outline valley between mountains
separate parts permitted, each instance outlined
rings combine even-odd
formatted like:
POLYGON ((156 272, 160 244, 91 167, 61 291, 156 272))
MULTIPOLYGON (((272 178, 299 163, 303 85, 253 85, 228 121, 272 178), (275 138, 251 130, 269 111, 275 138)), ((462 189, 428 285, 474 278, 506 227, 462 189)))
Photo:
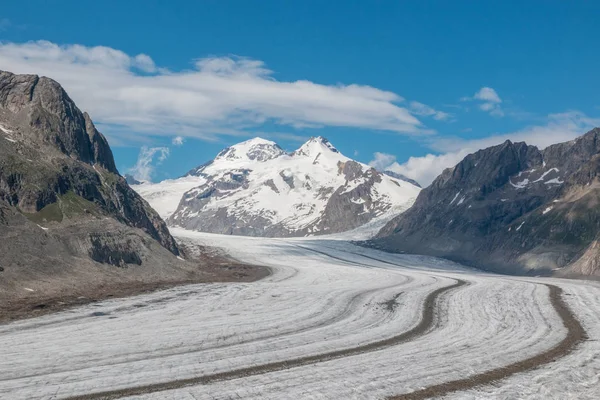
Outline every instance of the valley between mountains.
POLYGON ((273 142, 258 137, 224 149, 216 157, 176 179, 151 184, 120 175, 107 141, 59 84, 49 78, 0 72, 0 319, 0 398, 5 399, 425 399, 596 399, 600 397, 600 288, 598 264, 600 132, 597 128, 575 140, 543 149, 508 141, 470 155, 422 190, 415 181, 389 171, 380 171, 342 155, 325 137, 313 137, 294 151, 286 151, 273 142))

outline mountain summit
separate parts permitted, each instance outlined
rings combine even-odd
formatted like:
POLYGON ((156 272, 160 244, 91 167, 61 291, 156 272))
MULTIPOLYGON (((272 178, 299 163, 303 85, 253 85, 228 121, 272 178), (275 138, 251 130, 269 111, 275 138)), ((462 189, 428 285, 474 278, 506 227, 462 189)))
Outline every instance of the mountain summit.
POLYGON ((324 137, 319 136, 317 137, 312 137, 297 150, 291 155, 310 157, 314 157, 321 153, 329 153, 327 152, 339 153, 337 149, 324 137))
POLYGON ((256 161, 263 162, 280 156, 286 153, 274 142, 257 137, 252 139, 245 141, 225 149, 218 154, 215 160, 227 160, 231 161, 235 160, 250 161, 256 161))
POLYGON ((191 171, 184 177, 155 184, 134 186, 162 215, 170 225, 206 232, 255 236, 302 236, 341 232, 353 229, 387 213, 391 216, 407 208, 419 192, 419 188, 411 183, 385 175, 366 165, 355 161, 343 155, 324 137, 312 137, 294 152, 286 153, 276 143, 257 137, 222 150, 215 159, 191 171))
POLYGON ((97 165, 111 173, 118 174, 111 150, 104 136, 97 131, 88 114, 81 112, 60 85, 52 79, 35 75, 16 75, 9 72, 0 71, 0 117, 6 124, 13 125, 18 128, 26 125, 27 130, 2 128, 3 134, 11 136, 13 140, 43 147, 48 151, 56 151, 90 165, 97 165))
MULTIPOLYGON (((142 229, 174 254, 178 254, 178 250, 164 223, 154 212, 127 184, 117 171, 112 152, 104 136, 97 131, 88 114, 81 112, 60 85, 52 79, 35 75, 16 75, 9 72, 0 71, 0 166, 0 201, 34 217, 46 208, 60 205, 62 197, 68 195, 75 201, 91 202, 87 210, 98 208, 130 226, 142 229)), ((57 211, 56 219, 61 219, 57 211)))

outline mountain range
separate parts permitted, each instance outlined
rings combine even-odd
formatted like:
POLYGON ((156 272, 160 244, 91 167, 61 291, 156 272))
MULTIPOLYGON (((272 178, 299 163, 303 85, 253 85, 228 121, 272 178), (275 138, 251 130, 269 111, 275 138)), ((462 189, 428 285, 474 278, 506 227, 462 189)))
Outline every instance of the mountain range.
POLYGON ((143 282, 160 276, 175 280, 190 278, 194 268, 181 258, 181 249, 170 234, 166 224, 192 230, 225 234, 278 237, 333 234, 367 226, 371 229, 389 220, 373 239, 361 244, 388 250, 444 257, 487 270, 531 275, 600 276, 600 129, 594 129, 577 139, 540 149, 523 143, 506 142, 468 155, 458 165, 447 169, 424 189, 406 177, 375 169, 342 155, 327 139, 315 136, 290 153, 271 141, 257 137, 224 149, 212 160, 193 169, 180 178, 152 184, 119 175, 109 144, 86 113, 81 111, 58 83, 48 78, 0 71, 0 254, 0 283, 5 293, 23 293, 24 287, 32 286, 41 293, 68 291, 78 279, 87 279, 94 288, 111 283, 127 284, 129 278, 143 282), (138 266, 126 274, 117 271, 138 266))
POLYGON ((600 129, 596 128, 575 140, 550 146, 542 150, 524 143, 506 142, 468 155, 454 167, 447 169, 420 193, 412 207, 389 222, 368 245, 391 251, 400 251, 444 257, 487 270, 538 275, 600 275, 600 129))
POLYGON ((155 184, 143 184, 133 186, 171 225, 199 231, 224 234, 279 237, 329 234, 351 230, 387 213, 391 217, 408 208, 416 197, 420 189, 417 185, 399 177, 393 177, 344 156, 324 137, 313 137, 293 152, 286 152, 274 142, 259 138, 254 138, 224 149, 212 160, 188 172, 184 177, 155 184))

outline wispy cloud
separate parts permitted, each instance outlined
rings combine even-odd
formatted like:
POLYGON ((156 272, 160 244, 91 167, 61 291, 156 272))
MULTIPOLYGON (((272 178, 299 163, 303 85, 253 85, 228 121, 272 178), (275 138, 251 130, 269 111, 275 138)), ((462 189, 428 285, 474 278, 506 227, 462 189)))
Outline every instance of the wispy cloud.
POLYGON ((389 166, 394 164, 396 161, 396 156, 386 153, 378 152, 373 153, 374 158, 367 164, 380 171, 386 170, 389 166))
POLYGON ((481 139, 467 140, 459 138, 437 138, 429 143, 429 148, 442 154, 430 154, 420 157, 411 157, 404 163, 395 162, 395 157, 382 153, 375 153, 372 163, 376 163, 380 169, 388 169, 405 175, 416 180, 424 186, 428 185, 446 168, 454 166, 468 154, 487 147, 499 144, 507 140, 515 142, 522 141, 542 149, 550 145, 571 140, 589 130, 600 125, 600 118, 592 118, 579 111, 568 111, 568 112, 547 115, 546 124, 530 126, 514 132, 503 134, 496 134, 481 139), (389 165, 381 165, 385 163, 389 161, 389 165))
POLYGON ((415 101, 411 101, 409 104, 409 108, 414 115, 432 117, 436 120, 443 121, 451 119, 452 115, 448 113, 437 110, 425 104, 415 101))
POLYGON ((488 112, 490 115, 500 117, 504 116, 504 112, 501 106, 502 100, 498 94, 493 88, 489 87, 483 87, 475 93, 472 97, 464 97, 460 100, 465 101, 475 101, 479 103, 478 108, 483 111, 488 112))
POLYGON ((183 145, 185 140, 184 137, 180 136, 177 136, 172 139, 172 144, 175 146, 181 146, 183 145))
POLYGON ((404 99, 396 93, 368 86, 353 84, 324 85, 305 80, 291 81, 278 81, 262 61, 237 57, 213 57, 196 60, 191 70, 170 71, 155 64, 151 57, 145 54, 129 55, 119 50, 103 46, 59 45, 46 41, 24 43, 0 43, 0 64, 2 68, 17 73, 31 73, 49 76, 60 82, 81 108, 88 110, 94 119, 107 127, 114 126, 149 135, 164 135, 165 131, 181 136, 192 136, 210 140, 229 132, 240 134, 268 122, 295 127, 313 127, 334 126, 389 131, 412 135, 430 132, 417 117, 428 114, 438 119, 445 119, 446 115, 419 103, 403 107, 404 99))
POLYGON ((140 150, 136 164, 128 171, 134 178, 140 181, 151 181, 154 173, 155 168, 167 159, 170 153, 169 147, 151 147, 143 146, 140 150))
POLYGON ((458 151, 441 154, 430 154, 420 157, 410 157, 406 162, 402 163, 394 162, 384 169, 402 174, 417 181, 423 187, 427 186, 446 168, 454 166, 464 158, 468 154, 473 150, 463 149, 458 151))

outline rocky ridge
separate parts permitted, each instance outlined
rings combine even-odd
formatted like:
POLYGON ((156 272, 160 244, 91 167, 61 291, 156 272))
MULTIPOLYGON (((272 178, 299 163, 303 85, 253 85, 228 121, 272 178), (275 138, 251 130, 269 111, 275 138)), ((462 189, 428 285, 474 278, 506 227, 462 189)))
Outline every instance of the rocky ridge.
MULTIPOLYGON (((99 213, 105 213, 125 224, 143 230, 174 254, 178 255, 178 249, 165 224, 140 196, 131 189, 117 171, 111 150, 104 136, 97 131, 88 114, 80 111, 59 84, 51 79, 34 75, 16 75, 6 72, 0 72, 0 137, 3 142, 0 151, 0 200, 35 219, 35 214, 42 212, 47 207, 60 204, 62 196, 71 195, 81 203, 90 202, 90 208, 85 210, 90 214, 94 208, 99 213)), ((62 218, 57 206, 52 217, 59 222, 62 218)))
POLYGON ((77 295, 81 296, 109 292, 111 287, 123 287, 195 280, 202 274, 197 264, 183 261, 179 247, 169 232, 165 223, 143 198, 136 193, 118 173, 111 150, 105 138, 95 127, 89 115, 81 111, 58 83, 49 78, 32 75, 17 75, 0 70, 0 255, 0 312, 25 305, 33 301, 77 295))
POLYGON ((600 214, 597 206, 600 202, 600 182, 598 175, 600 164, 600 129, 596 128, 575 140, 550 146, 543 150, 521 143, 506 142, 469 155, 454 167, 446 170, 420 193, 412 208, 388 223, 369 244, 383 249, 439 256, 470 264, 484 269, 502 272, 556 275, 600 275, 598 245, 600 230, 600 214))

